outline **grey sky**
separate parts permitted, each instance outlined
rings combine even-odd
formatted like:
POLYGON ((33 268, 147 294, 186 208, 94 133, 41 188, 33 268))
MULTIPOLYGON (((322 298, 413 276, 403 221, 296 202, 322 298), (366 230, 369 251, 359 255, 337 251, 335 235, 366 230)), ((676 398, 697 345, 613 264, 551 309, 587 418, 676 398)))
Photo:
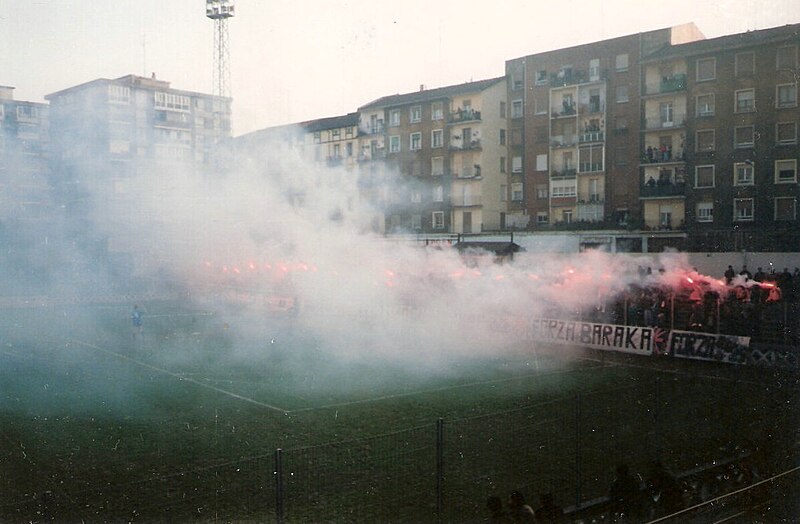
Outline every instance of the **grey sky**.
MULTIPOLYGON (((505 59, 693 21, 708 38, 750 30, 800 22, 800 0, 720 0, 713 2, 690 0, 563 0, 556 2, 525 0, 500 0, 489 2, 406 0, 400 3, 369 0, 296 0, 289 2, 237 0, 237 15, 229 23, 230 34, 234 135, 273 125, 347 113, 382 95, 418 90, 420 84, 435 87, 502 75, 505 59)), ((152 71, 178 89, 212 92, 213 23, 205 17, 205 0, 0 0, 0 84, 15 86, 18 100, 42 101, 45 94, 97 78, 112 78, 132 73, 149 75, 152 71)))

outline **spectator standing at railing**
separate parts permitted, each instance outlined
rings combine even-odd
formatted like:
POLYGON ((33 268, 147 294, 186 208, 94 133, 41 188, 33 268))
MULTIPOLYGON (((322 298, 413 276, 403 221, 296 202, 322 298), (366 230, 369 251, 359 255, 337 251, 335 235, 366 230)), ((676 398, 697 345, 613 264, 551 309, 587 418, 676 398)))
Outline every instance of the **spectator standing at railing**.
POLYGON ((730 264, 724 274, 725 279, 727 284, 730 285, 732 281, 735 276, 736 275, 734 270, 730 264))
POLYGON ((739 273, 740 276, 744 276, 746 282, 752 279, 752 275, 749 270, 748 270, 746 265, 742 265, 742 269, 739 273))
POLYGON ((666 515, 669 515, 681 510, 684 506, 683 499, 683 493, 677 480, 670 472, 668 472, 660 462, 656 461, 651 466, 650 473, 646 483, 647 491, 649 498, 650 513, 649 518, 655 518, 666 515))

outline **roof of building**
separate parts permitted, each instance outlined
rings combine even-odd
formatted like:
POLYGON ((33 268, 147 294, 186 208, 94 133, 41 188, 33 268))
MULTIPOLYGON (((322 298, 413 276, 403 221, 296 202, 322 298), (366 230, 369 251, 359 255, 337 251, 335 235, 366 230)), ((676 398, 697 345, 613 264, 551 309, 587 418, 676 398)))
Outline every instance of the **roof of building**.
POLYGON ((757 46, 781 42, 791 39, 800 40, 800 24, 789 24, 783 26, 751 31, 674 45, 668 45, 648 56, 644 62, 660 61, 668 58, 683 57, 689 55, 695 55, 739 48, 757 46))
POLYGON ((361 110, 373 108, 403 105, 420 102, 446 98, 462 94, 481 91, 498 83, 505 80, 505 76, 471 82, 432 89, 423 89, 419 91, 403 94, 390 95, 379 98, 359 108, 361 110))
POLYGON ((333 129, 345 127, 358 126, 359 115, 356 111, 345 115, 324 118, 312 120, 300 123, 299 125, 304 128, 306 132, 313 132, 328 129, 333 129))
MULTIPOLYGON (((45 100, 57 97, 69 92, 84 89, 94 85, 109 84, 119 84, 157 90, 168 90, 173 93, 209 97, 216 96, 210 94, 171 88, 169 81, 156 79, 154 75, 150 77, 144 77, 133 74, 129 74, 115 79, 99 78, 60 90, 46 95, 45 100)), ((220 97, 230 99, 225 97, 220 97)))

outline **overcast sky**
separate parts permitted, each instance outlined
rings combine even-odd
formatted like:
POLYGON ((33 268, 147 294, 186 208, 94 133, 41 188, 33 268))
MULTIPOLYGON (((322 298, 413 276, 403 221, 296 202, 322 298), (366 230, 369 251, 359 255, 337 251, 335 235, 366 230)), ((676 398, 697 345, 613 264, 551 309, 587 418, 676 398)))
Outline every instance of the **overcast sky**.
MULTIPOLYGON (((709 39, 722 35, 800 22, 800 0, 660 0, 563 0, 548 2, 537 0, 452 1, 406 0, 400 2, 376 0, 295 0, 284 2, 261 0, 237 0, 235 17, 229 21, 234 135, 285 123, 344 114, 381 96, 418 90, 421 83, 430 88, 503 75, 505 59, 693 21, 709 39)), ((42 102, 45 94, 98 78, 116 78, 130 73, 156 75, 180 89, 211 93, 213 73, 213 22, 205 17, 205 0, 0 0, 0 85, 16 86, 16 99, 42 102)))

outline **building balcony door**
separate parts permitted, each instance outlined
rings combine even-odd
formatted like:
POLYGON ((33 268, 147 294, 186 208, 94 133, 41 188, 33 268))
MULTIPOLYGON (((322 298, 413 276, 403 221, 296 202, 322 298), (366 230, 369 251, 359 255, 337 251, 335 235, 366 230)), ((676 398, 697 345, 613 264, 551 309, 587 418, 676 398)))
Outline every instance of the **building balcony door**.
POLYGON ((462 219, 463 225, 462 230, 463 228, 463 233, 472 233, 472 212, 463 212, 462 219))

